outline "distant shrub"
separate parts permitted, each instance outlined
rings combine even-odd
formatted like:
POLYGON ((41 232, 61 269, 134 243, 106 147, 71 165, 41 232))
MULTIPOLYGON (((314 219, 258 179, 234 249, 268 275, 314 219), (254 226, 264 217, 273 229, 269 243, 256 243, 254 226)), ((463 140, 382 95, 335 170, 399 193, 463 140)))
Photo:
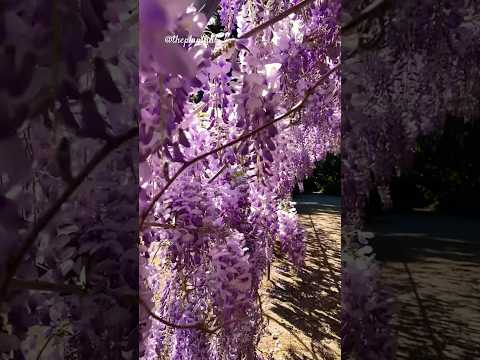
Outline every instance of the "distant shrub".
MULTIPOLYGON (((341 162, 339 154, 328 153, 324 160, 317 162, 314 172, 311 176, 304 180, 304 192, 308 193, 315 192, 320 192, 327 195, 341 196, 340 173, 341 162)), ((296 190, 298 193, 298 188, 296 190)))

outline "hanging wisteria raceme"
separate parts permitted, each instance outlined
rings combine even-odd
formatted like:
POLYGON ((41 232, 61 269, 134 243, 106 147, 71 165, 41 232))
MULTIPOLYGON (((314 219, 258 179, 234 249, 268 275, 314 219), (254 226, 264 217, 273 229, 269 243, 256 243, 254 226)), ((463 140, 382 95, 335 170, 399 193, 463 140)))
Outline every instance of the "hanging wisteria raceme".
POLYGON ((344 311, 342 342, 342 350, 351 357, 365 359, 392 358, 393 346, 386 344, 385 333, 374 330, 384 326, 387 314, 391 312, 384 304, 385 300, 379 293, 378 271, 371 267, 370 248, 363 230, 366 208, 372 191, 377 191, 386 209, 391 205, 389 187, 391 179, 409 167, 413 159, 417 138, 443 126, 444 118, 449 114, 468 121, 478 115, 478 82, 479 74, 477 64, 479 57, 479 5, 471 1, 410 1, 394 2, 381 1, 353 1, 344 5, 345 23, 342 28, 343 61, 342 76, 342 234, 347 261, 364 262, 364 266, 357 266, 354 262, 344 265, 344 269, 356 269, 363 277, 351 271, 344 271, 344 289, 343 308, 358 308, 355 314, 344 311), (368 290, 372 299, 378 298, 378 309, 384 309, 385 316, 375 315, 379 320, 376 326, 357 326, 362 323, 371 323, 373 303, 353 300, 365 298, 368 290), (362 287, 355 286, 354 282, 360 282, 362 287), (363 341, 351 341, 354 337, 363 341))
POLYGON ((266 6, 254 1, 220 1, 219 12, 227 39, 208 44, 200 43, 179 44, 165 42, 165 36, 201 37, 209 20, 187 0, 177 2, 142 0, 140 4, 140 99, 141 111, 140 134, 140 240, 145 250, 140 273, 142 284, 141 335, 143 359, 251 359, 262 358, 256 349, 264 320, 257 290, 273 257, 275 242, 296 267, 302 265, 303 237, 290 197, 295 184, 311 173, 316 160, 322 159, 328 151, 338 151, 340 122, 338 69, 340 52, 338 19, 340 6, 338 1, 270 1, 266 6))
POLYGON ((227 31, 232 31, 237 25, 236 20, 237 22, 237 15, 238 13, 246 2, 245 0, 220 0, 220 18, 223 25, 227 31))

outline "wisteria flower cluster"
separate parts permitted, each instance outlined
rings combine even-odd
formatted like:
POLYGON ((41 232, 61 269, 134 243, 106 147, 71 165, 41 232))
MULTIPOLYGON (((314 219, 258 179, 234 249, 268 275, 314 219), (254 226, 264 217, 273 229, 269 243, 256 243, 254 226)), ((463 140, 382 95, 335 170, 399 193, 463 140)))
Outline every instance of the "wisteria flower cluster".
POLYGON ((394 309, 394 302, 390 294, 380 285, 378 280, 381 270, 371 253, 370 246, 364 246, 354 253, 344 253, 342 257, 343 264, 342 269, 342 340, 341 344, 342 350, 350 359, 359 359, 372 360, 380 358, 389 359, 394 356, 395 344, 392 337, 393 333, 391 320, 394 309))
POLYGON ((166 44, 162 39, 166 36, 201 36, 210 20, 188 0, 175 2, 144 0, 140 2, 140 111, 140 241, 146 248, 139 276, 144 287, 142 306, 146 312, 141 332, 143 358, 206 359, 258 359, 262 357, 256 348, 261 332, 263 320, 258 294, 261 281, 273 257, 275 244, 299 267, 302 263, 303 235, 289 200, 294 185, 312 172, 315 161, 322 159, 328 151, 338 151, 340 126, 339 81, 340 45, 338 21, 340 6, 338 1, 273 1, 263 5, 259 2, 229 0, 219 1, 219 13, 225 36, 215 44, 166 44))

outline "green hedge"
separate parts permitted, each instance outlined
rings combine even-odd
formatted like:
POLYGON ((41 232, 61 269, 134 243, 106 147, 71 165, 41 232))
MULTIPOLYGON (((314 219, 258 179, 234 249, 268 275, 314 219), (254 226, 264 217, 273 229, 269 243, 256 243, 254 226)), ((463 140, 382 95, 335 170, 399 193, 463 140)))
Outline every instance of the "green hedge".
POLYGON ((311 176, 304 180, 304 189, 305 193, 320 192, 327 195, 341 196, 341 191, 340 176, 341 160, 339 154, 335 154, 329 153, 324 160, 317 162, 315 171, 311 176))

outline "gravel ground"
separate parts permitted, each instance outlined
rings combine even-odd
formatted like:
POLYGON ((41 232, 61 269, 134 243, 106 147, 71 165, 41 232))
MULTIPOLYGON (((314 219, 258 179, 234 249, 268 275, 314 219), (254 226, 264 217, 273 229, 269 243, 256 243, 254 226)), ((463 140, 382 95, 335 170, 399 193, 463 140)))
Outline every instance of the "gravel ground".
POLYGON ((286 259, 276 257, 271 269, 271 281, 265 279, 261 294, 263 309, 269 320, 265 335, 259 345, 259 349, 266 354, 273 353, 274 360, 295 360, 340 359, 340 298, 341 272, 340 249, 341 245, 340 232, 340 198, 315 194, 298 196, 294 200, 300 215, 300 220, 307 234, 306 267, 297 272, 286 259))

